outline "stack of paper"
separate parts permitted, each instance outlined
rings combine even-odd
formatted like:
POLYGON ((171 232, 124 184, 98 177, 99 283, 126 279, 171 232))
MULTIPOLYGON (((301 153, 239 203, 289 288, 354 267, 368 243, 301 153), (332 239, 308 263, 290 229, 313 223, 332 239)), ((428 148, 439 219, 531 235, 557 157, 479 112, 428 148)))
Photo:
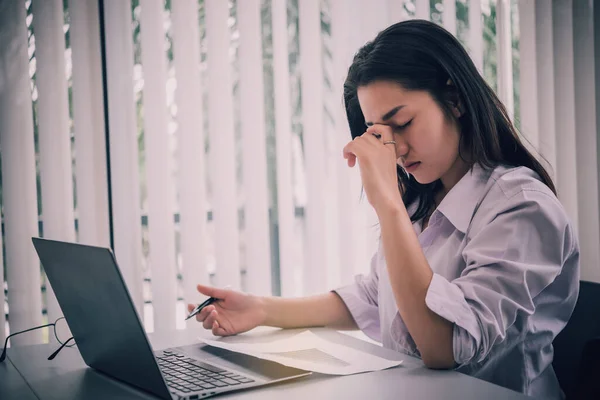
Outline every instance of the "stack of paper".
POLYGON ((389 360, 345 346, 334 343, 323 339, 308 330, 290 337, 266 343, 228 343, 226 338, 219 340, 200 339, 208 345, 276 362, 291 367, 325 374, 346 375, 381 370, 402 364, 402 360, 389 360))

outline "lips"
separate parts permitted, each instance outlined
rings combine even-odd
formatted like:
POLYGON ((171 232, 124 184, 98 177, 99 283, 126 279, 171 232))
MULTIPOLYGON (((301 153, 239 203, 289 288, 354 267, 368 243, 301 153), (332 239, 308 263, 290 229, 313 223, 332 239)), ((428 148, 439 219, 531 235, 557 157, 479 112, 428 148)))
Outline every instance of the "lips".
POLYGON ((404 165, 404 169, 408 172, 411 172, 415 170, 421 164, 422 163, 418 161, 416 162, 411 162, 404 165))

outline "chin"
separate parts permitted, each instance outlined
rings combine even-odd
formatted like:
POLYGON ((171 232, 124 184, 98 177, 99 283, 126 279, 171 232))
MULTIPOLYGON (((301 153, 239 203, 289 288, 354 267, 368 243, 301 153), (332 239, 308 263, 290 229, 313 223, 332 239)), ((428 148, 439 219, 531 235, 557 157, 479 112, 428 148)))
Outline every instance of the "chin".
POLYGON ((440 178, 438 177, 434 177, 429 175, 423 174, 419 174, 418 172, 415 174, 411 174, 414 178, 419 184, 426 185, 434 182, 438 180, 440 178))

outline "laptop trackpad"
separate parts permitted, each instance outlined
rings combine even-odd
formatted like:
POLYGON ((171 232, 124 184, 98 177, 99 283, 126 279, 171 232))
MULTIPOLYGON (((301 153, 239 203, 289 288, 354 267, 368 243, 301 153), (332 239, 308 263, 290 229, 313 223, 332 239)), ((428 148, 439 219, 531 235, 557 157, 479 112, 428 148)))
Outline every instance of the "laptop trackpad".
POLYGON ((178 348, 180 350, 193 357, 205 362, 231 369, 250 376, 258 376, 267 381, 273 381, 306 374, 307 371, 285 366, 278 363, 266 360, 216 347, 205 345, 191 345, 178 348))

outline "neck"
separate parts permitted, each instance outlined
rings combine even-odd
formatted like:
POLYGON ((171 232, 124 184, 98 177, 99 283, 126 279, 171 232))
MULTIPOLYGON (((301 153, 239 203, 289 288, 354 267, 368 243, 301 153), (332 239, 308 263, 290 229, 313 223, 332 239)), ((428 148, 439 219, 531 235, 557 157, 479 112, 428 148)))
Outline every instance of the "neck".
POLYGON ((439 193, 439 199, 436 195, 436 205, 438 205, 445 196, 458 182, 467 172, 471 166, 466 163, 458 156, 451 168, 441 178, 442 186, 443 186, 439 193))

